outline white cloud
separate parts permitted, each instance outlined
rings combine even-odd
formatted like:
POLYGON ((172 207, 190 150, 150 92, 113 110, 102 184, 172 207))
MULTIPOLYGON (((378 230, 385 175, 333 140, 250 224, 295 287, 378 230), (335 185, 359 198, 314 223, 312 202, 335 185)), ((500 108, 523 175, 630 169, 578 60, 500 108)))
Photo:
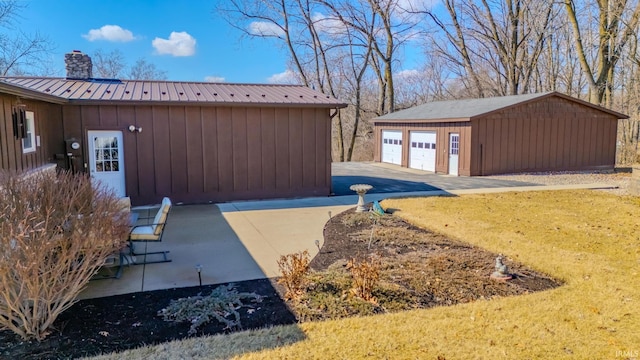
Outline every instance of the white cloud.
POLYGON ((103 40, 115 42, 124 42, 133 41, 135 38, 132 32, 121 27, 117 25, 105 25, 98 29, 92 29, 86 34, 84 34, 81 36, 90 41, 103 40))
POLYGON ((394 75, 396 79, 410 79, 418 77, 422 75, 423 74, 419 71, 414 69, 411 69, 407 70, 402 70, 398 72, 397 71, 394 75))
POLYGON ((248 29, 249 33, 254 35, 261 36, 274 36, 279 37, 284 35, 284 31, 277 25, 273 23, 269 22, 260 21, 256 21, 249 24, 248 29))
POLYGON ((218 83, 225 82, 225 78, 224 77, 216 76, 206 76, 204 79, 205 82, 209 82, 218 83))
POLYGON ((279 84, 300 84, 299 78, 295 72, 289 69, 286 70, 286 71, 272 75, 267 80, 268 83, 279 84))
POLYGON ((321 13, 313 13, 312 20, 315 26, 318 31, 327 33, 327 34, 336 36, 341 35, 346 33, 346 27, 342 21, 337 18, 327 16, 321 13))
POLYGON ((399 5, 404 9, 410 10, 414 10, 431 9, 440 3, 440 0, 399 0, 399 5))
POLYGON ((160 55, 166 54, 178 57, 183 56, 191 56, 195 54, 196 39, 186 32, 171 32, 169 39, 165 39, 156 37, 152 42, 152 45, 160 55))

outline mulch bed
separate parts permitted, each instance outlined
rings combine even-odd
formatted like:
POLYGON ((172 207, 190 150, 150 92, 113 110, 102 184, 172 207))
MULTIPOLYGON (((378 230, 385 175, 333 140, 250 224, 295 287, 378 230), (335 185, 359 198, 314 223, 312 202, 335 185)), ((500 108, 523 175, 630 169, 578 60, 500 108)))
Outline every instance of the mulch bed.
MULTIPOLYGON (((190 324, 164 321, 156 312, 169 305, 170 300, 201 294, 206 296, 218 285, 153 291, 84 300, 77 303, 57 319, 51 334, 43 342, 25 341, 8 331, 0 331, 0 359, 64 359, 108 353, 175 340, 187 338, 190 324)), ((250 307, 239 309, 243 329, 254 329, 272 325, 296 324, 296 319, 274 288, 269 279, 235 282, 235 288, 240 292, 254 292, 264 297, 260 303, 249 303, 250 307)), ((216 321, 211 321, 200 328, 196 336, 200 336, 232 332, 216 321)))
MULTIPOLYGON (((506 261, 515 278, 507 282, 497 282, 489 279, 497 255, 413 226, 389 214, 378 220, 376 236, 371 239, 372 220, 366 215, 353 218, 353 209, 337 215, 324 227, 325 243, 319 254, 311 262, 312 269, 319 272, 352 258, 363 258, 374 252, 382 256, 387 263, 396 259, 420 259, 419 263, 425 263, 427 271, 422 273, 423 279, 416 277, 421 286, 420 292, 413 288, 414 280, 397 274, 397 285, 408 289, 413 293, 425 293, 412 307, 424 308, 503 296, 511 296, 549 289, 561 285, 556 280, 528 269, 512 261, 506 261), (412 240, 393 239, 394 233, 408 236, 412 240)), ((9 331, 0 331, 0 358, 15 359, 60 359, 94 355, 187 338, 190 324, 165 321, 156 313, 168 305, 171 300, 200 294, 208 295, 215 286, 196 287, 144 292, 80 301, 58 318, 50 335, 42 342, 22 340, 9 331)), ((297 317, 283 300, 283 289, 272 280, 265 279, 235 283, 239 292, 254 292, 264 297, 261 303, 252 303, 240 310, 242 329, 252 329, 297 322, 297 317)), ((196 336, 232 332, 215 320, 200 328, 196 336)))
POLYGON ((372 254, 380 254, 386 264, 388 273, 393 275, 394 279, 385 279, 392 281, 411 292, 419 291, 410 283, 418 277, 422 282, 420 287, 423 294, 419 306, 423 308, 460 303, 482 299, 526 294, 558 287, 561 283, 545 274, 534 271, 514 261, 504 258, 505 263, 514 279, 504 282, 489 279, 494 270, 497 254, 485 250, 412 225, 398 217, 387 214, 382 217, 376 217, 370 214, 357 214, 351 209, 333 217, 324 230, 325 243, 321 251, 311 262, 311 267, 317 271, 324 271, 332 265, 353 258, 363 259, 372 254), (398 269, 408 265, 414 269, 414 273, 404 272, 398 269))

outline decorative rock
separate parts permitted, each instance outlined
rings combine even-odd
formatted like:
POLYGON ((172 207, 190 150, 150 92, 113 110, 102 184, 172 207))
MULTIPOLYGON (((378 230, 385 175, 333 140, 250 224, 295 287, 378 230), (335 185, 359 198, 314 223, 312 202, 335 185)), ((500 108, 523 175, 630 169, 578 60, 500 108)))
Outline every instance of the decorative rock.
POLYGON ((357 205, 356 212, 363 212, 368 211, 368 210, 365 205, 364 197, 365 193, 370 190, 374 187, 373 186, 366 184, 355 184, 350 186, 350 190, 355 191, 358 195, 359 196, 357 205))
POLYGON ((510 280, 514 277, 508 273, 508 269, 506 265, 503 263, 503 259, 502 255, 500 255, 496 258, 495 271, 491 274, 490 278, 491 278, 498 281, 505 281, 510 280))

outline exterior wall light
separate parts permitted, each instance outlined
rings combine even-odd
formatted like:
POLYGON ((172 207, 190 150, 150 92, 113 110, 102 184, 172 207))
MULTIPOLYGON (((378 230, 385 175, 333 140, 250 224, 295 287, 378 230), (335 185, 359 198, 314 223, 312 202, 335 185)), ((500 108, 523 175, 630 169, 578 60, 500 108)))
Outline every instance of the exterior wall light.
POLYGON ((142 127, 140 127, 136 128, 134 125, 130 125, 128 128, 128 129, 130 132, 134 132, 136 131, 140 133, 142 132, 142 127))

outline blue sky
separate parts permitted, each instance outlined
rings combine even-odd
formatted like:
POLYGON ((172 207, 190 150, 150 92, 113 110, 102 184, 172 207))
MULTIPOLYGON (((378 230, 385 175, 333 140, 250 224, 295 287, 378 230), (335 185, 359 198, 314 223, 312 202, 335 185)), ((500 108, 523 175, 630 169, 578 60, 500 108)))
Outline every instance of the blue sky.
POLYGON ((230 26, 213 11, 215 1, 196 0, 180 1, 154 0, 142 1, 128 0, 24 0, 28 5, 19 20, 18 27, 26 33, 39 32, 49 37, 55 47, 51 56, 57 76, 65 76, 63 55, 73 50, 79 50, 90 55, 99 48, 107 53, 118 48, 125 56, 128 64, 132 64, 141 57, 156 65, 158 69, 166 71, 169 80, 192 81, 205 81, 209 77, 220 78, 227 82, 258 83, 268 82, 270 77, 286 71, 286 54, 275 41, 242 39, 240 31, 230 26), (110 24, 121 28, 103 27, 110 24))
MULTIPOLYGON (((91 55, 97 50, 107 53, 117 49, 123 53, 128 65, 133 65, 137 59, 143 58, 161 70, 166 71, 168 80, 185 81, 219 81, 239 83, 264 83, 287 74, 287 52, 277 40, 243 38, 241 31, 231 26, 214 11, 216 0, 187 0, 183 1, 157 0, 22 0, 27 6, 16 25, 25 33, 39 32, 50 39, 55 49, 50 55, 55 76, 65 76, 63 54, 76 49, 91 55)), ((416 46, 406 48, 403 53, 404 61, 396 64, 395 72, 406 71, 415 71, 415 59, 420 57, 421 50, 416 46)), ((438 3, 434 0, 402 0, 409 2, 438 3)))

